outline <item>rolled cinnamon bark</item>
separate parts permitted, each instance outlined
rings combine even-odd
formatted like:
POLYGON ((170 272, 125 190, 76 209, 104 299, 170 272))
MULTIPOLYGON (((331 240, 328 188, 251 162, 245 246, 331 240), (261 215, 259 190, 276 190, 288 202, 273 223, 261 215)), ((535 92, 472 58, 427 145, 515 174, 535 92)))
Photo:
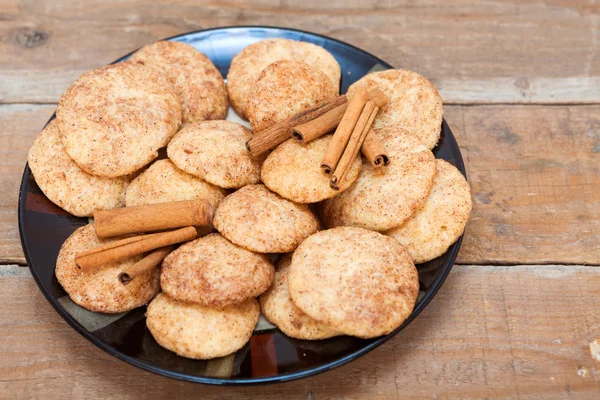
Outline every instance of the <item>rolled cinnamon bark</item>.
POLYGON ((197 231, 192 225, 184 228, 172 231, 157 233, 159 234, 148 235, 141 240, 133 242, 128 242, 116 247, 90 254, 84 255, 79 254, 75 257, 75 261, 81 270, 89 270, 113 263, 141 254, 163 247, 191 240, 197 237, 197 231))
POLYGON ((358 154, 363 143, 372 125, 379 108, 371 101, 367 101, 363 110, 357 122, 346 147, 335 170, 331 176, 330 183, 330 187, 335 190, 339 190, 341 183, 345 177, 349 167, 358 154))
MULTIPOLYGON (((359 88, 349 102, 345 112, 342 116, 334 135, 327 148, 322 162, 321 167, 326 175, 330 175, 335 169, 341 158, 349 141, 361 113, 367 101, 371 102, 378 108, 384 107, 388 101, 387 96, 379 89, 375 88, 368 91, 362 88, 359 88)), ((322 132, 318 126, 310 126, 307 128, 313 130, 310 134, 315 138, 321 136, 327 132, 322 132)), ((327 121, 328 123, 333 124, 333 121, 327 121)), ((306 125, 303 129, 307 129, 306 125)))
POLYGON ((292 132, 292 137, 300 143, 307 143, 320 137, 336 128, 345 112, 347 108, 348 104, 346 103, 331 110, 317 118, 300 125, 293 127, 292 132))
POLYGON ((136 277, 158 266, 162 261, 174 248, 174 246, 169 246, 160 248, 148 254, 141 260, 129 267, 124 269, 118 276, 119 281, 124 285, 126 285, 132 281, 136 277))
POLYGON ((379 89, 376 88, 369 90, 367 94, 367 99, 375 103, 376 106, 380 108, 384 107, 387 103, 388 101, 388 97, 379 89))
POLYGON ((113 248, 122 246, 126 244, 135 242, 149 238, 157 234, 150 234, 148 235, 138 235, 130 237, 109 243, 95 248, 89 249, 78 254, 77 256, 80 257, 87 255, 98 253, 113 248))
POLYGON ((359 88, 349 102, 346 110, 335 132, 326 149, 321 165, 322 170, 326 175, 330 175, 335 169, 347 145, 354 128, 359 118, 367 100, 367 92, 364 88, 359 88))
POLYGON ((94 213, 96 235, 100 238, 104 238, 131 233, 149 232, 189 226, 206 226, 212 224, 213 211, 211 206, 208 202, 200 200, 170 202, 98 211, 94 213))
POLYGON ((276 147, 288 139, 292 137, 292 128, 314 119, 343 104, 348 101, 346 95, 341 95, 320 103, 302 112, 277 123, 264 130, 259 132, 255 132, 251 140, 246 143, 247 148, 253 157, 257 157, 276 147))
POLYGON ((363 154, 375 168, 388 165, 389 163, 389 157, 386 153, 382 143, 378 138, 376 133, 370 128, 361 147, 361 151, 363 154))
MULTIPOLYGON (((337 107, 315 119, 298 126, 292 127, 292 137, 300 143, 307 143, 318 138, 331 131, 338 126, 348 106, 347 103, 337 107)), ((387 96, 380 89, 371 89, 367 94, 367 99, 371 100, 380 108, 386 105, 388 100, 387 96)))

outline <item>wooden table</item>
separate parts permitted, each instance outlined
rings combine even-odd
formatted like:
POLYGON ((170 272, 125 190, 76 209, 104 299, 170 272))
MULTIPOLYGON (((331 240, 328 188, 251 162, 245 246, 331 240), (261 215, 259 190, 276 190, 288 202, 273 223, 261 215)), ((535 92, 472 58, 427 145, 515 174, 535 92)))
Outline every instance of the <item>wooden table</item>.
POLYGON ((0 263, 0 398, 77 398, 200 397, 206 398, 245 397, 318 399, 431 398, 600 398, 600 361, 593 360, 588 343, 600 337, 600 183, 600 6, 597 1, 533 0, 479 1, 352 1, 174 1, 162 4, 152 1, 0 1, 0 263), (444 98, 445 114, 461 146, 473 191, 474 208, 457 264, 434 302, 405 330, 373 353, 331 372, 294 382, 262 387, 220 388, 179 382, 145 372, 112 358, 83 339, 58 316, 42 296, 26 267, 19 240, 16 209, 19 183, 30 143, 54 110, 61 93, 83 72, 103 65, 136 48, 161 38, 198 29, 237 24, 264 24, 294 27, 329 35, 365 49, 399 67, 417 71, 434 81, 444 98))

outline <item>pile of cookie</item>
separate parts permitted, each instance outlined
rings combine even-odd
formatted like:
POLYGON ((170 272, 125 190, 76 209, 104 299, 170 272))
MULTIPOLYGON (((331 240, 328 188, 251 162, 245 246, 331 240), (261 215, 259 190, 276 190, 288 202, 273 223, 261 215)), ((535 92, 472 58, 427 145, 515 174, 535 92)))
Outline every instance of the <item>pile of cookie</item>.
POLYGON ((94 268, 82 269, 76 257, 132 239, 99 235, 93 222, 75 231, 63 244, 56 263, 56 277, 75 304, 96 312, 119 313, 147 304, 147 327, 160 345, 186 358, 207 359, 229 355, 247 344, 261 313, 285 334, 298 339, 315 340, 346 334, 368 339, 392 332, 411 314, 420 288, 415 265, 440 257, 463 232, 471 210, 470 186, 453 165, 435 158, 432 151, 440 139, 443 103, 435 87, 421 75, 407 70, 388 70, 369 74, 352 85, 346 95, 350 100, 357 91, 379 89, 388 99, 372 123, 376 138, 385 148, 389 164, 378 167, 359 154, 351 162, 340 187, 332 187, 320 164, 336 129, 305 144, 291 137, 266 154, 253 157, 246 143, 278 123, 340 95, 341 68, 331 53, 313 44, 283 39, 268 39, 250 45, 234 57, 225 82, 209 58, 183 42, 157 42, 139 49, 129 60, 85 73, 62 95, 54 119, 38 135, 27 158, 35 180, 48 199, 73 215, 88 217, 105 210, 193 200, 202 202, 215 213, 210 225, 198 230, 198 237, 164 253, 161 267, 147 269, 125 284, 119 277, 150 255, 139 254, 94 268), (249 125, 226 120, 230 103, 238 116, 249 121, 249 125), (159 149, 166 147, 167 158, 157 160, 159 149))

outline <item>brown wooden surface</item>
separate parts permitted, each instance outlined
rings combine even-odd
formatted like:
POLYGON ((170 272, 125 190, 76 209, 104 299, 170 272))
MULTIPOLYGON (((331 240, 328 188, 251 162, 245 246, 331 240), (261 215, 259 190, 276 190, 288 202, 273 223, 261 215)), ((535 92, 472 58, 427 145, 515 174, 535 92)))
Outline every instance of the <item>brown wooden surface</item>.
POLYGON ((5 105, 0 104, 0 223, 0 263, 25 263, 19 239, 17 213, 18 193, 28 150, 37 134, 45 124, 47 120, 53 113, 56 107, 55 105, 39 105, 27 104, 5 105))
POLYGON ((496 106, 462 107, 446 107, 446 117, 452 127, 462 151, 471 185, 474 207, 458 261, 462 263, 511 264, 565 263, 600 264, 600 106, 496 106))
POLYGON ((588 346, 597 336, 600 311, 597 300, 600 295, 600 269, 574 266, 491 267, 475 266, 456 266, 440 293, 430 305, 407 329, 387 343, 359 360, 327 373, 298 381, 268 386, 233 388, 210 387, 178 382, 143 371, 119 361, 91 345, 74 331, 54 312, 38 290, 27 269, 15 266, 3 268, 0 280, 0 324, 4 329, 0 341, 0 398, 139 398, 142 393, 152 398, 202 397, 208 399, 234 398, 299 399, 372 399, 405 398, 440 399, 452 397, 471 398, 600 399, 600 362, 593 361, 588 346))
POLYGON ((418 1, 255 1, 70 1, 0 0, 0 273, 0 398, 38 398, 243 397, 316 399, 451 398, 600 398, 600 363, 591 358, 588 343, 600 336, 600 263, 600 3, 594 0, 418 1), (332 36, 368 50, 396 66, 412 69, 433 80, 443 96, 446 116, 462 149, 473 193, 474 207, 457 266, 432 304, 405 331, 364 358, 322 375, 290 383, 252 388, 215 388, 174 381, 147 373, 114 359, 88 343, 61 320, 40 293, 27 269, 10 264, 25 264, 19 241, 16 208, 19 185, 29 145, 54 110, 59 96, 85 70, 105 64, 155 39, 204 28, 242 24, 264 24, 294 27, 332 36))
POLYGON ((2 0, 4 6, 0 8, 0 53, 4 55, 0 63, 0 98, 5 102, 55 102, 70 83, 86 70, 106 64, 143 45, 162 38, 185 32, 218 26, 252 24, 280 25, 322 33, 351 43, 375 54, 396 66, 416 70, 435 82, 447 103, 566 102, 600 102, 599 3, 593 0, 581 1, 559 0, 448 1, 430 0, 422 1, 366 0, 326 1, 321 0, 281 1, 171 1, 162 3, 150 0, 123 1, 28 1, 2 0))

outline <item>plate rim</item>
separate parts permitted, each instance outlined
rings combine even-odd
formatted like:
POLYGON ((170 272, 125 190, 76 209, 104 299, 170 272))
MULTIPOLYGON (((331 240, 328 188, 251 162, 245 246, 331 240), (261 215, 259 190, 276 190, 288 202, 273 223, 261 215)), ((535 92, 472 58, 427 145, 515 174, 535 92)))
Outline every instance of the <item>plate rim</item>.
MULTIPOLYGON (((443 284, 453 267, 462 243, 464 233, 460 236, 450 254, 446 266, 442 268, 431 284, 430 288, 406 320, 391 333, 377 338, 365 346, 343 357, 320 366, 307 369, 302 371, 280 374, 268 377, 238 378, 222 378, 194 376, 169 370, 124 354, 96 337, 76 321, 43 286, 37 273, 30 262, 30 250, 26 244, 22 227, 25 210, 23 197, 25 188, 30 172, 28 163, 26 162, 19 190, 18 205, 18 221, 20 242, 29 269, 40 291, 58 314, 77 332, 92 344, 120 360, 147 371, 170 378, 189 382, 221 386, 244 386, 292 381, 322 373, 341 366, 365 355, 386 342, 396 335, 416 318, 431 301, 443 284)), ((352 44, 324 35, 299 29, 270 25, 235 25, 196 30, 175 35, 158 40, 172 40, 195 34, 213 31, 228 31, 236 29, 266 29, 264 30, 295 32, 317 37, 343 45, 357 51, 368 55, 384 66, 391 68, 395 68, 380 58, 352 44)), ((466 170, 460 149, 457 142, 458 150, 455 165, 467 180, 466 170)), ((135 49, 109 64, 120 62, 129 57, 139 49, 135 49)), ((442 121, 442 130, 446 130, 454 136, 444 117, 442 121)), ((45 124, 46 125, 56 117, 54 113, 45 124)))

